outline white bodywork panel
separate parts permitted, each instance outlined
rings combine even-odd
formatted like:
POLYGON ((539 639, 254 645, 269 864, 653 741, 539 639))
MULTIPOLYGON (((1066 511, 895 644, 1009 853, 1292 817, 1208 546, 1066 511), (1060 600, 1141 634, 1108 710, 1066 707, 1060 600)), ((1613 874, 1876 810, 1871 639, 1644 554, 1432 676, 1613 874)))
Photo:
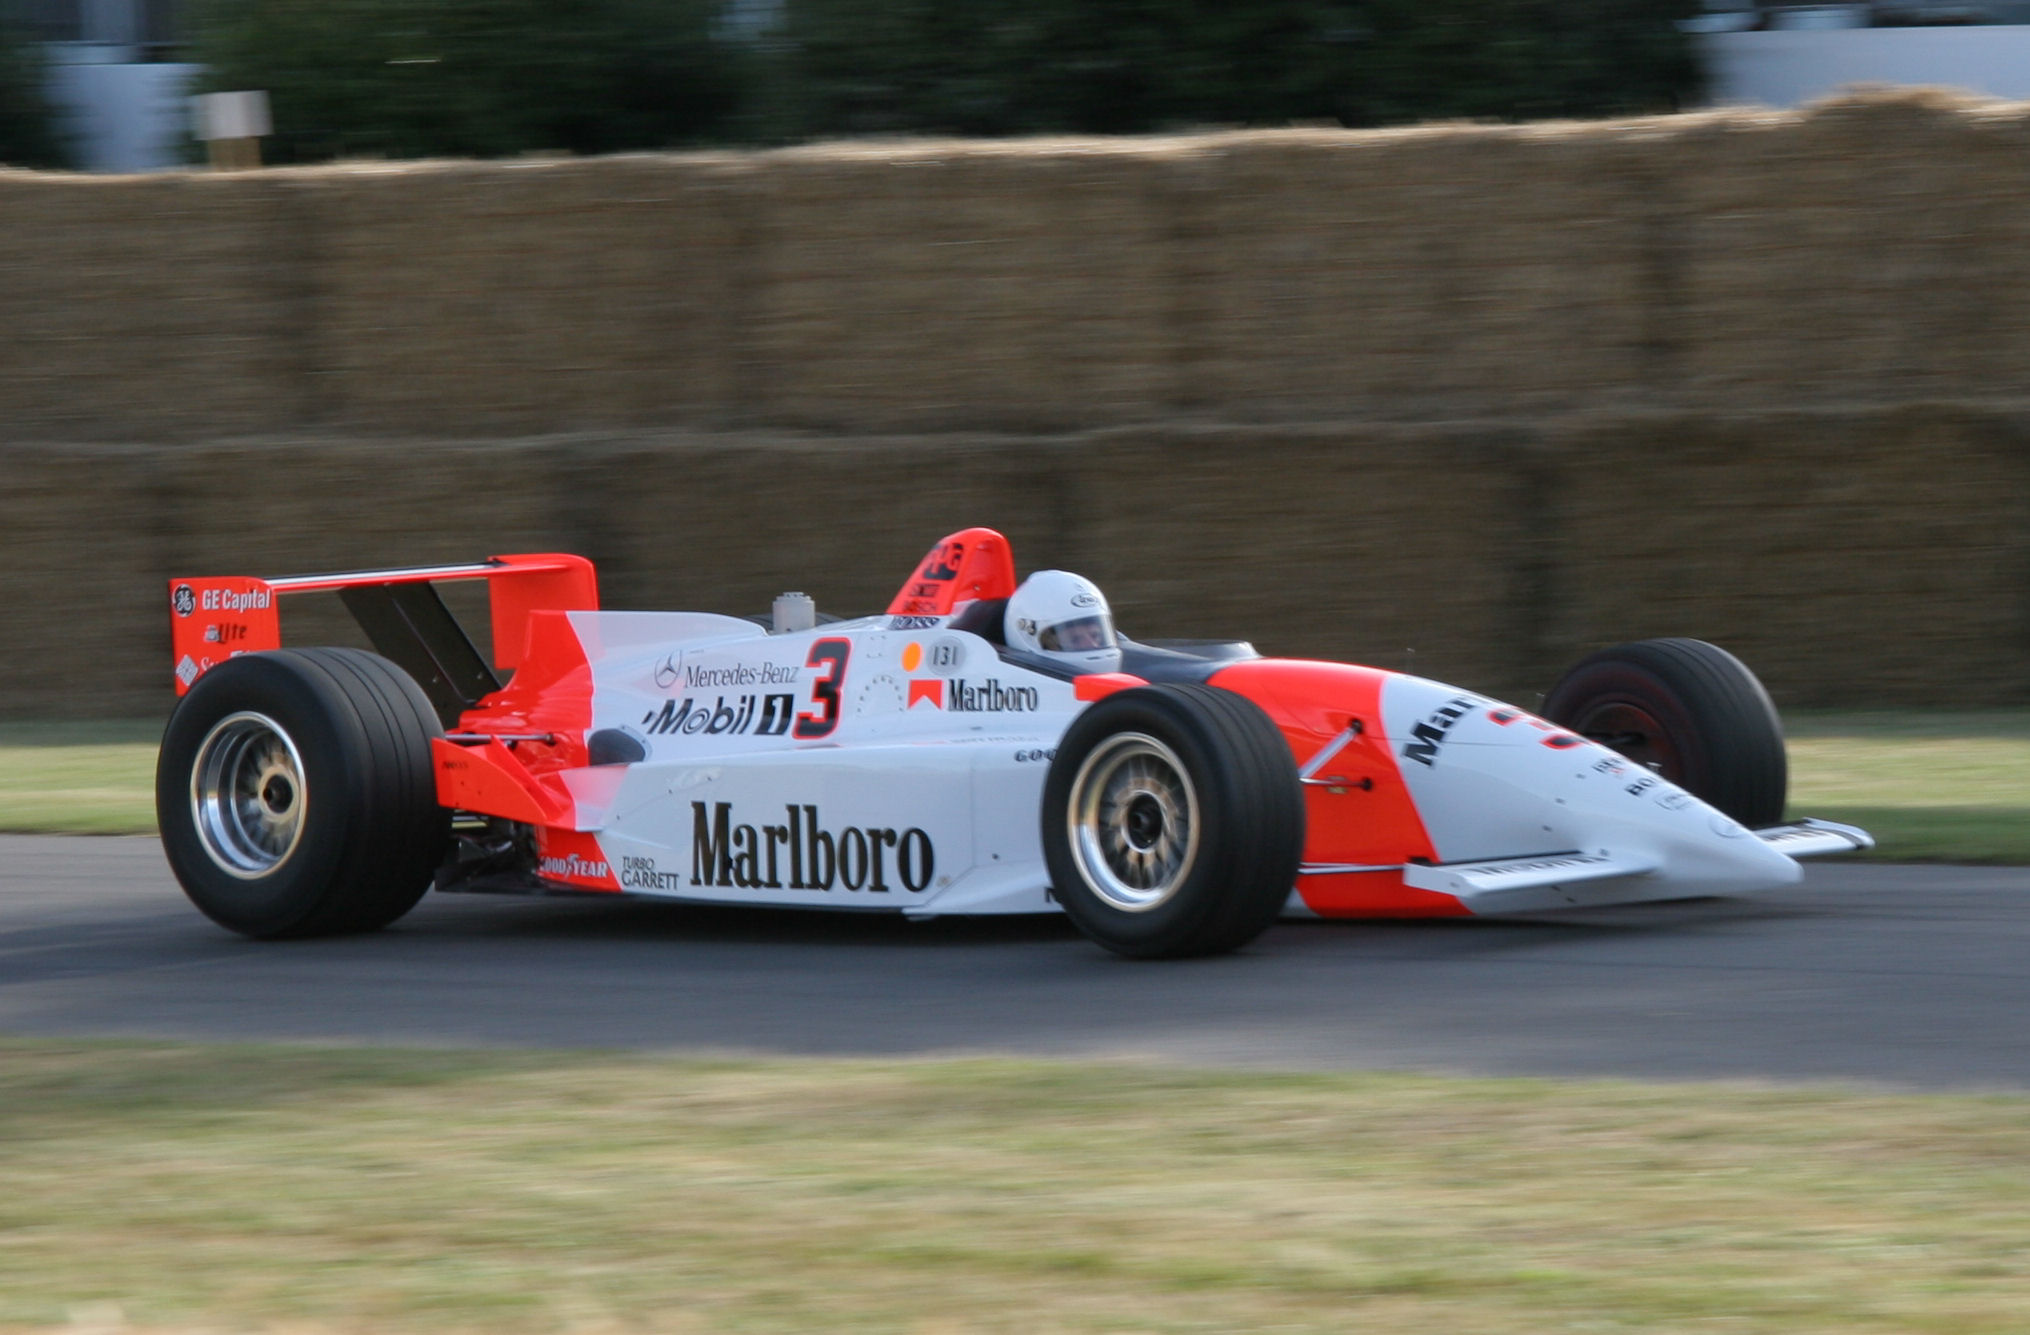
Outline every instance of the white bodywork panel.
MULTIPOLYGON (((744 620, 707 614, 571 612, 570 621, 593 667, 593 732, 617 731, 640 745, 643 760, 565 772, 580 829, 594 834, 623 891, 688 900, 888 910, 918 915, 1051 912, 1039 823, 1041 791, 1060 737, 1083 708, 1068 681, 1006 661, 987 639, 942 625, 875 617, 778 635, 744 620)), ((1436 854, 1435 865, 1304 866, 1304 874, 1401 873, 1407 885, 1454 895, 1475 913, 1528 912, 1569 906, 1751 892, 1798 880, 1797 856, 1870 846, 1865 832, 1817 821, 1754 833, 1643 766, 1500 702, 1433 681, 1393 674, 1382 691, 1382 728, 1436 854)))
POLYGON ((624 889, 637 893, 718 902, 880 909, 909 914, 1051 912, 1037 822, 1042 785, 1062 730, 1081 708, 1068 682, 1005 663, 983 637, 941 628, 890 630, 879 617, 778 636, 733 618, 688 616, 676 635, 658 614, 573 613, 571 619, 595 666, 594 729, 619 729, 645 747, 647 760, 604 770, 619 776, 604 799, 597 837, 624 889))
POLYGON ((1453 894, 1475 913, 1530 912, 1559 907, 1745 893, 1793 883, 1802 875, 1795 856, 1868 847, 1872 843, 1862 831, 1813 822, 1756 835, 1677 785, 1611 750, 1495 700, 1432 681, 1395 675, 1383 692, 1384 721, 1401 771, 1437 854, 1436 865, 1403 868, 1407 885, 1453 894))

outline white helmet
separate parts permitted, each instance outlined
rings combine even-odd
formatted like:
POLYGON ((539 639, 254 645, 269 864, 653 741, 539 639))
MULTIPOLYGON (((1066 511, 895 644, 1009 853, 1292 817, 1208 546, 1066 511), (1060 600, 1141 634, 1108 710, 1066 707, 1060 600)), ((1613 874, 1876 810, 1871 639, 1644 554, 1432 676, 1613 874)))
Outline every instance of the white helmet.
POLYGON ((1031 574, 1007 601, 1004 629, 1006 641, 1011 648, 1045 654, 1085 672, 1108 672, 1118 670, 1122 658, 1108 603, 1096 586, 1080 576, 1065 571, 1047 570, 1031 574))

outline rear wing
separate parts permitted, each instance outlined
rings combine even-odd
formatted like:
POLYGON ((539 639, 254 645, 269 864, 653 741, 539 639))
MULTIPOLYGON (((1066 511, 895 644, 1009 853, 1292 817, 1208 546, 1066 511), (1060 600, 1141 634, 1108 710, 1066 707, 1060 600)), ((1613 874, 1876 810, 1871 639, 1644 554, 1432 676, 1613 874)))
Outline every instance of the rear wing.
POLYGON ((208 668, 239 654, 282 647, 277 599, 284 594, 337 591, 378 651, 416 678, 446 724, 502 684, 494 669, 511 672, 527 653, 529 614, 537 610, 597 610, 596 574, 590 560, 565 553, 493 556, 482 562, 270 578, 232 576, 175 578, 169 584, 175 687, 181 697, 208 668), (482 656, 433 587, 437 581, 488 580, 492 633, 492 660, 482 656))

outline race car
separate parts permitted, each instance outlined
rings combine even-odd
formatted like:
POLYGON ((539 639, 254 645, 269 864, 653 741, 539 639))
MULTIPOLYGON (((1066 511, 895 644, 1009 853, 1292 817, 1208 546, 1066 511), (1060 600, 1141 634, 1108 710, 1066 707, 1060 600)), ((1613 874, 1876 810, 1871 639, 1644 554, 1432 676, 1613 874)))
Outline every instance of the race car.
POLYGON ((1020 582, 1007 538, 975 527, 938 541, 882 614, 822 622, 804 594, 784 594, 768 617, 600 610, 594 566, 576 555, 505 555, 477 563, 278 578, 204 577, 169 581, 177 702, 159 750, 157 812, 168 861, 195 905, 223 926, 260 939, 379 929, 405 914, 427 890, 633 895, 728 904, 892 911, 907 915, 1065 913, 1094 943, 1127 957, 1177 957, 1237 950, 1285 913, 1333 918, 1493 914, 1751 892, 1797 881, 1798 857, 1871 847, 1866 832, 1825 821, 1782 822, 1788 778, 1780 721, 1759 681, 1725 650, 1689 638, 1636 642, 1591 654, 1549 691, 1540 716, 1473 691, 1371 666, 1262 657, 1246 642, 1135 641, 1119 634, 1101 591, 1070 572, 1041 571, 1020 582), (313 590, 338 591, 376 648, 282 648, 278 600, 313 590), (487 580, 493 652, 482 655, 434 586, 487 580))

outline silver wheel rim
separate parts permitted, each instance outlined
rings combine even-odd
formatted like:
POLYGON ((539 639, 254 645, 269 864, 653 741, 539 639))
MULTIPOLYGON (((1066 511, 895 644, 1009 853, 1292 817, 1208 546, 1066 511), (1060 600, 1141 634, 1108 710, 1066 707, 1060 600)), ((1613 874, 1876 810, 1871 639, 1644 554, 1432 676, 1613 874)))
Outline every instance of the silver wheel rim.
POLYGON ((271 717, 253 712, 238 712, 216 723, 200 745, 192 769, 191 794, 195 827, 207 855, 225 872, 242 879, 268 874, 288 858, 301 838, 307 797, 301 760, 292 738, 271 717))
POLYGON ((1194 865, 1200 825, 1196 792, 1178 755, 1161 741, 1144 733, 1121 733, 1106 739, 1087 756, 1073 779, 1067 813, 1072 855, 1087 886, 1108 906, 1130 913, 1152 910, 1172 898, 1194 865))

